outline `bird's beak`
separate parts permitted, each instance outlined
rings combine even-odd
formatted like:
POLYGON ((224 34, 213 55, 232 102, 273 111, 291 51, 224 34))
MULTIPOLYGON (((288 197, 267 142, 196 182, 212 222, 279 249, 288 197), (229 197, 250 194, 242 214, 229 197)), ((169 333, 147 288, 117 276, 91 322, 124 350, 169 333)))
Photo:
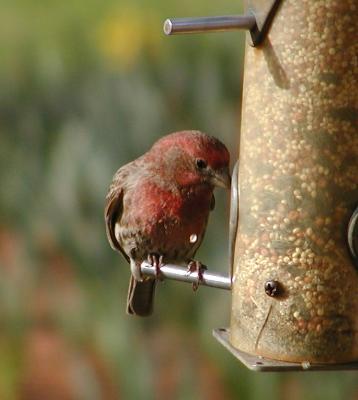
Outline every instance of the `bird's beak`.
POLYGON ((211 179, 211 183, 215 186, 230 189, 231 187, 231 178, 228 166, 217 171, 215 171, 211 179))

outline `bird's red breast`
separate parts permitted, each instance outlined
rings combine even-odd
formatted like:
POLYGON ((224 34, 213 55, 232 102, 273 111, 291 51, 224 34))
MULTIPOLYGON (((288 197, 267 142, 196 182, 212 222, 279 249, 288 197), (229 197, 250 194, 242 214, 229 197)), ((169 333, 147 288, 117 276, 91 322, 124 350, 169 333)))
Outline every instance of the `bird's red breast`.
POLYGON ((213 192, 212 188, 207 185, 201 185, 180 190, 167 190, 153 182, 148 181, 132 188, 125 196, 123 200, 123 213, 121 224, 147 241, 142 244, 145 248, 148 241, 154 247, 152 251, 164 255, 166 259, 174 260, 181 257, 185 260, 193 255, 200 244, 206 228, 213 192), (193 234, 197 236, 196 241, 191 240, 193 234))

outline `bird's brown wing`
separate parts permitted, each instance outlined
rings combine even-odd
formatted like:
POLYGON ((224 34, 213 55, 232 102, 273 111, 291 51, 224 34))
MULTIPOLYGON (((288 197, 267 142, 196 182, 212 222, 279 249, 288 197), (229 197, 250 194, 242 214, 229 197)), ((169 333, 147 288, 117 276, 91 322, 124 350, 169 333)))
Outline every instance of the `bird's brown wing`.
POLYGON ((115 226, 117 222, 119 222, 123 212, 123 188, 117 185, 112 184, 109 192, 106 199, 105 215, 106 231, 107 237, 112 248, 121 252, 127 261, 129 263, 129 258, 119 243, 115 235, 115 226))
POLYGON ((212 196, 210 206, 210 211, 213 211, 215 207, 216 202, 215 201, 215 197, 213 193, 212 196))
MULTIPOLYGON (((127 261, 130 262, 130 259, 119 243, 115 235, 115 227, 116 223, 119 223, 123 212, 123 203, 124 189, 120 184, 121 180, 124 176, 124 174, 120 169, 116 175, 110 189, 106 199, 105 216, 106 229, 107 237, 112 248, 121 252, 127 261)), ((156 283, 155 280, 147 279, 142 282, 136 281, 132 275, 130 278, 127 302, 127 313, 130 314, 140 316, 148 316, 152 314, 153 310, 154 296, 156 283)))

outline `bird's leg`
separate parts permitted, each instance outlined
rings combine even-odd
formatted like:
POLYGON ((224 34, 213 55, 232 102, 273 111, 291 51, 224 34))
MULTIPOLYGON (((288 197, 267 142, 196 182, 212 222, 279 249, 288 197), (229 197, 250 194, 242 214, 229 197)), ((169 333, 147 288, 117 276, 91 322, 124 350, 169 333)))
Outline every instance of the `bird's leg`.
POLYGON ((135 279, 135 280, 140 282, 143 281, 143 278, 141 274, 141 264, 142 263, 134 261, 131 257, 130 262, 130 267, 132 275, 135 279))
POLYGON ((163 264, 163 256, 155 253, 151 254, 148 254, 147 259, 148 263, 155 267, 155 275, 156 279, 161 280, 162 282, 163 278, 160 269, 163 264))
POLYGON ((207 271, 207 267, 200 262, 201 261, 192 260, 188 263, 187 272, 189 274, 190 274, 194 272, 197 272, 198 276, 198 278, 197 282, 193 283, 193 291, 196 291, 201 283, 203 282, 203 273, 206 269, 207 271))

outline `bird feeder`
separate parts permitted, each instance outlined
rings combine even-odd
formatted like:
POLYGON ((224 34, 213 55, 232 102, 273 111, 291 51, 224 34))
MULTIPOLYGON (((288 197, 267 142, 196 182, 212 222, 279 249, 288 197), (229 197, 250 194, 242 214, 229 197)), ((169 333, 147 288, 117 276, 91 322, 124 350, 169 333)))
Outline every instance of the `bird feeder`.
POLYGON ((358 201, 358 140, 356 124, 357 114, 357 75, 353 71, 356 54, 356 32, 353 26, 357 16, 355 1, 325 2, 283 1, 275 17, 267 37, 258 49, 247 46, 245 63, 239 176, 240 182, 239 224, 236 243, 230 342, 235 348, 261 356, 290 362, 329 363, 348 363, 358 360, 358 272, 349 252, 348 241, 348 224, 358 201))
MULTIPOLYGON (((215 329, 214 336, 250 369, 264 371, 358 369, 358 304, 357 225, 358 183, 357 78, 356 67, 357 47, 356 26, 358 6, 354 0, 330 1, 247 1, 245 16, 172 19, 165 22, 164 31, 168 34, 248 29, 248 39, 246 47, 239 163, 233 174, 230 228, 231 235, 232 273, 227 278, 205 271, 202 283, 232 290, 231 328, 215 329)), ((181 275, 183 280, 188 279, 186 273, 168 265, 164 275, 181 275)))

